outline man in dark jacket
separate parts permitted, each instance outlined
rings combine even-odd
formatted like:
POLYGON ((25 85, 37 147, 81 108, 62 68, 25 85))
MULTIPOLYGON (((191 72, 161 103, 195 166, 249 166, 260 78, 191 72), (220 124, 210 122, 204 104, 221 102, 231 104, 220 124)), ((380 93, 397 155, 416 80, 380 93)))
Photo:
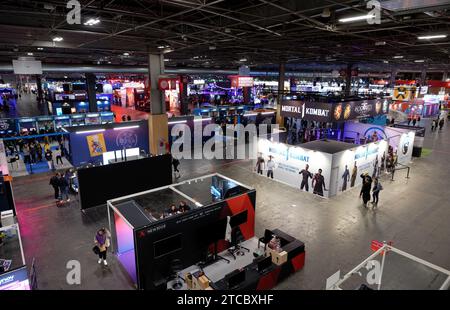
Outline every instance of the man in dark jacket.
POLYGON ((64 174, 61 174, 59 177, 59 182, 58 182, 60 193, 60 199, 61 201, 65 199, 68 203, 70 200, 68 191, 69 189, 69 184, 67 179, 64 174))
POLYGON ((56 173, 50 180, 49 185, 51 185, 53 187, 54 191, 54 196, 57 201, 59 198, 59 180, 60 176, 59 173, 56 173))
POLYGON ((365 207, 367 207, 367 204, 369 200, 370 202, 371 195, 370 195, 372 183, 372 178, 367 174, 369 173, 365 173, 360 176, 363 180, 363 182, 360 194, 360 199, 362 196, 364 208, 365 207))

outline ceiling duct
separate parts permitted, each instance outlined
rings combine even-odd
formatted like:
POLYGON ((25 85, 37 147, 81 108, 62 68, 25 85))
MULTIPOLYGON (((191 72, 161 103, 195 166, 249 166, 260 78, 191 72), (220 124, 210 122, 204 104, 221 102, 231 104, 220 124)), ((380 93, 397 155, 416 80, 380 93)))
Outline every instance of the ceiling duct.
POLYGON ((406 1, 402 0, 385 0, 380 2, 382 8, 390 11, 397 12, 407 11, 421 9, 429 9, 433 8, 446 7, 450 6, 449 0, 410 0, 406 1))

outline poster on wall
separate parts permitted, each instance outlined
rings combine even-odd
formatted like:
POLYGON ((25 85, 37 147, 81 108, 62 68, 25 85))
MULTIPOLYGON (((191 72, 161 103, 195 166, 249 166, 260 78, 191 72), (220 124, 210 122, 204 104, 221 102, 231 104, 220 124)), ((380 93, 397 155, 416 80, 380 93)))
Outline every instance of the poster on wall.
POLYGON ((331 166, 332 155, 299 147, 289 146, 282 143, 272 142, 266 139, 258 139, 258 158, 255 162, 255 172, 265 176, 269 177, 293 187, 313 193, 314 192, 320 196, 329 197, 330 168, 331 166))
POLYGON ((103 153, 107 151, 106 146, 106 145, 103 133, 99 133, 101 134, 90 135, 86 137, 89 148, 91 158, 92 157, 99 156, 103 154, 103 153))
POLYGON ((385 99, 378 99, 374 100, 354 101, 347 102, 337 103, 333 105, 333 110, 331 116, 332 121, 334 122, 371 117, 375 117, 381 115, 387 114, 389 110, 389 100, 385 99))
POLYGON ((27 270, 25 266, 20 268, 4 273, 0 275, 0 290, 30 290, 30 285, 27 270))
POLYGON ((379 176, 379 168, 382 167, 382 160, 383 156, 386 156, 388 145, 386 141, 382 140, 377 142, 367 144, 363 146, 359 146, 355 149, 345 151, 340 153, 334 154, 333 159, 333 167, 339 167, 336 193, 338 194, 354 187, 359 187, 362 183, 361 175, 366 174, 373 178, 379 176))

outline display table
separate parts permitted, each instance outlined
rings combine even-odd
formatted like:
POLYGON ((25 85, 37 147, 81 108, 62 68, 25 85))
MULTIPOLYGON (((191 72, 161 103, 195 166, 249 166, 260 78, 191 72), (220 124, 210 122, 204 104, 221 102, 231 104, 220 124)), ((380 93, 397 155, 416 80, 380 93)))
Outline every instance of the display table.
MULTIPOLYGON (((303 268, 305 257, 304 243, 290 236, 279 230, 266 230, 265 236, 259 239, 254 237, 239 244, 243 247, 251 251, 242 250, 243 256, 235 255, 236 259, 226 250, 218 254, 222 257, 231 261, 218 260, 202 269, 199 265, 193 265, 184 269, 177 274, 179 278, 184 279, 186 274, 194 274, 202 271, 209 281, 210 289, 223 290, 242 290, 246 289, 253 290, 265 290, 270 289, 291 274, 303 268), (287 252, 287 261, 278 265, 273 263, 263 270, 258 270, 258 264, 255 260, 256 255, 254 253, 265 253, 266 244, 273 234, 277 235, 281 239, 282 245, 282 250, 287 252), (244 270, 246 279, 237 285, 230 288, 227 278, 229 274, 237 270, 244 270)), ((174 289, 173 285, 176 281, 182 285, 179 289, 184 290, 189 288, 184 280, 179 281, 173 280, 167 283, 167 289, 174 289)))

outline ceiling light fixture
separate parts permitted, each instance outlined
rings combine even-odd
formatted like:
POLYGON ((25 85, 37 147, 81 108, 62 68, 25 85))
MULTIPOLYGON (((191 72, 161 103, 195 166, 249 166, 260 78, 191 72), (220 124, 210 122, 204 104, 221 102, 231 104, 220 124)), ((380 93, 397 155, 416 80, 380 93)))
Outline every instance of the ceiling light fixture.
POLYGON ((386 45, 386 42, 384 41, 377 41, 379 42, 375 42, 375 46, 382 46, 386 45))
POLYGON ((404 57, 405 56, 398 55, 393 57, 395 59, 403 59, 404 57))
POLYGON ((356 21, 360 21, 372 18, 375 18, 375 15, 373 14, 366 14, 368 15, 363 15, 351 17, 339 19, 339 22, 343 23, 356 21))
POLYGON ((41 51, 45 48, 40 47, 39 47, 36 49, 41 51))
POLYGON ((415 60, 414 62, 418 63, 422 63, 426 61, 424 60, 415 60))
POLYGON ((439 35, 432 35, 422 36, 418 36, 418 39, 421 40, 426 40, 442 38, 446 38, 447 36, 448 35, 441 34, 439 35))
POLYGON ((166 59, 168 58, 164 59, 164 62, 169 62, 170 60, 171 59, 166 59))
POLYGON ((29 56, 33 56, 33 53, 32 52, 28 52, 27 55, 29 56))
POLYGON ((242 58, 238 61, 242 62, 246 62, 248 60, 246 58, 242 58))
POLYGON ((124 52, 123 54, 124 56, 128 56, 131 55, 127 52, 124 52))
POLYGON ((63 38, 59 36, 56 36, 51 39, 55 42, 59 42, 63 41, 63 38))
POLYGON ((100 19, 96 18, 91 18, 85 22, 84 25, 88 26, 92 26, 97 24, 100 23, 100 19))
POLYGON ((161 45, 156 48, 160 49, 163 49, 167 46, 161 45))

